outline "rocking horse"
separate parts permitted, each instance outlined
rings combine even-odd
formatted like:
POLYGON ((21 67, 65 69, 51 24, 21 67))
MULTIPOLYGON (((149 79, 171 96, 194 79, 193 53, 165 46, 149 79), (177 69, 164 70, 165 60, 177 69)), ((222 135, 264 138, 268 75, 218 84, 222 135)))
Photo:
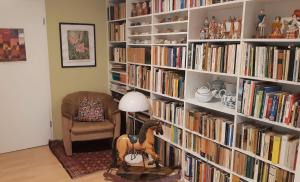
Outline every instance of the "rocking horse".
POLYGON ((159 158, 153 147, 154 143, 154 133, 163 135, 163 131, 162 129, 161 122, 153 120, 148 120, 150 121, 145 122, 140 130, 139 134, 138 136, 134 135, 130 135, 126 134, 122 135, 114 140, 112 152, 113 162, 113 167, 117 167, 117 162, 118 156, 122 163, 122 167, 126 170, 128 167, 128 165, 125 160, 125 156, 129 153, 133 151, 144 152, 152 157, 157 168, 159 167, 159 158))

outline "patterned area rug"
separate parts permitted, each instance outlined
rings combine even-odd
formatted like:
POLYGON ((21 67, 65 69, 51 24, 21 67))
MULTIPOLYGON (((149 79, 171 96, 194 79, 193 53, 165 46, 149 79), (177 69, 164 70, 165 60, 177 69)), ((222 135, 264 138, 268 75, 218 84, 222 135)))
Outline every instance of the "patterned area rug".
POLYGON ((111 151, 108 146, 102 143, 95 145, 100 147, 103 150, 95 150, 95 147, 93 147, 93 144, 85 144, 87 143, 76 144, 73 147, 73 156, 66 156, 63 144, 63 142, 58 140, 53 141, 49 141, 49 147, 52 152, 60 162, 68 173, 72 179, 74 178, 90 174, 97 171, 102 170, 108 169, 111 164, 112 159, 111 155, 111 151))

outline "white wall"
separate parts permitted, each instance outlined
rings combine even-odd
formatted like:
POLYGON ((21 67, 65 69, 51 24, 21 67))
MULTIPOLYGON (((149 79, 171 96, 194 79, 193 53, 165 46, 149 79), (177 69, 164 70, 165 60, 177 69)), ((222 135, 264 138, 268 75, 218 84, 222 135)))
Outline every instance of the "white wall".
POLYGON ((0 153, 38 146, 47 144, 51 134, 49 123, 51 115, 50 108, 50 89, 49 70, 47 42, 46 27, 43 23, 43 17, 45 17, 45 13, 44 0, 0 0, 0 28, 24 28, 26 48, 27 61, 23 62, 0 62, 0 153))

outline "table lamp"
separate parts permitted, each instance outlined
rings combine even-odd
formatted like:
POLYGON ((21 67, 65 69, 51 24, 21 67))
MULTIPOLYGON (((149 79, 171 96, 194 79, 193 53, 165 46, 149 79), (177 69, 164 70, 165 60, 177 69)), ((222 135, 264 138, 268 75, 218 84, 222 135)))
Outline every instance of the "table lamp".
MULTIPOLYGON (((139 92, 133 91, 125 94, 121 99, 119 103, 119 110, 127 112, 141 112, 149 110, 150 106, 150 105, 149 101, 145 95, 139 92)), ((139 163, 143 161, 142 155, 138 154, 130 154, 125 156, 125 161, 130 164, 135 164, 139 163)))

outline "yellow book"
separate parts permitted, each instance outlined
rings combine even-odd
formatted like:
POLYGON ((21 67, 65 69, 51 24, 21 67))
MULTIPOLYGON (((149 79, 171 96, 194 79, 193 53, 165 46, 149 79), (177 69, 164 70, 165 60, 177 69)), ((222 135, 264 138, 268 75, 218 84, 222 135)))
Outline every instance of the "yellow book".
POLYGON ((281 142, 281 138, 282 137, 275 135, 273 141, 272 156, 272 162, 276 164, 278 164, 279 163, 280 149, 281 142))

